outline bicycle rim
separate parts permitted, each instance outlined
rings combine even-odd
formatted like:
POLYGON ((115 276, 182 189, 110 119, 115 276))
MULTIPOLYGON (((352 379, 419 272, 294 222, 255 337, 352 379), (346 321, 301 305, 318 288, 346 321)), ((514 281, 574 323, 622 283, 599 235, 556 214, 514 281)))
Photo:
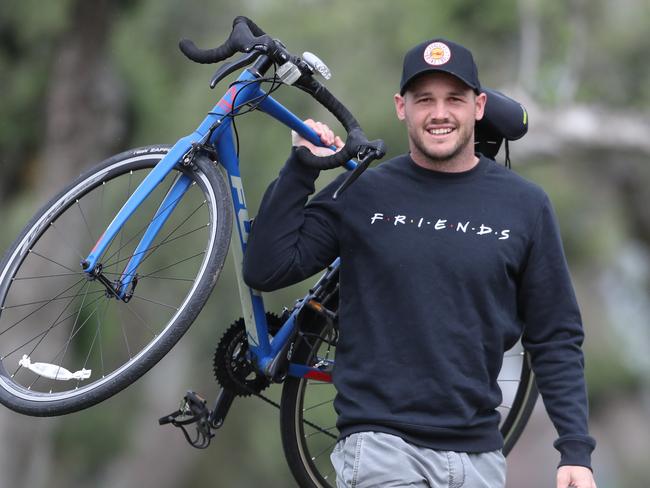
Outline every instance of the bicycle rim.
MULTIPOLYGON (((336 393, 333 384, 302 378, 289 378, 285 383, 282 401, 281 424, 285 453, 293 474, 301 487, 313 487, 326 488, 336 486, 336 473, 330 461, 330 455, 335 445, 338 434, 336 427, 337 416, 332 404, 336 393)), ((537 391, 527 355, 519 343, 504 355, 504 364, 499 377, 499 383, 503 393, 503 402, 498 408, 502 417, 500 428, 505 441, 503 453, 507 455, 518 439, 531 413, 537 397, 537 391)), ((313 365, 325 358, 331 358, 335 352, 335 348, 322 341, 317 341, 308 346, 310 353, 300 355, 297 359, 313 365)))
POLYGON ((3 402, 15 410, 34 415, 55 415, 84 408, 104 399, 125 387, 144 373, 170 349, 195 318, 213 286, 224 259, 223 243, 224 228, 230 229, 222 197, 213 189, 216 170, 203 163, 203 170, 174 169, 136 211, 100 259, 105 277, 112 282, 118 280, 173 182, 183 174, 193 181, 150 247, 140 251, 145 257, 138 269, 132 298, 127 302, 118 299, 98 280, 89 280, 79 265, 125 201, 167 150, 145 148, 116 156, 81 178, 47 205, 30 223, 5 257, 0 277, 0 385, 3 402))

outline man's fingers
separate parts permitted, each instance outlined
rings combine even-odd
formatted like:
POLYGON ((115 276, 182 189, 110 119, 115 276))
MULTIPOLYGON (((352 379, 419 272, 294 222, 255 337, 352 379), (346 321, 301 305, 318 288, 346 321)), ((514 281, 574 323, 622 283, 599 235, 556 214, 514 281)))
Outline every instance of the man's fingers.
POLYGON ((597 488, 593 477, 593 473, 588 468, 569 466, 563 466, 558 469, 557 476, 557 488, 597 488))
POLYGON ((323 143, 329 146, 334 144, 335 136, 333 132, 327 125, 320 122, 315 122, 314 129, 321 139, 323 143))
POLYGON ((569 487, 570 477, 569 473, 562 472, 558 472, 557 479, 556 487, 559 488, 567 488, 569 487))
MULTIPOLYGON (((332 130, 325 124, 311 119, 307 119, 303 122, 313 130, 319 137, 324 145, 329 146, 335 146, 339 151, 344 145, 344 144, 340 137, 336 136, 332 130)), ((291 131, 292 146, 305 146, 313 153, 319 156, 326 156, 335 152, 328 148, 323 148, 315 146, 294 131, 291 131)))

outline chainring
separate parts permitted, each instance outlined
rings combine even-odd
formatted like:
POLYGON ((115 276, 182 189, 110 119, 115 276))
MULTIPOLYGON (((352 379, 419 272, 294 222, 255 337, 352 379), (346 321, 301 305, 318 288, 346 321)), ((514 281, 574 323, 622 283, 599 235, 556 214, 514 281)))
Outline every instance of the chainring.
MULTIPOLYGON (((232 392, 238 396, 248 396, 252 394, 258 394, 269 386, 270 382, 264 375, 259 373, 247 357, 248 347, 244 318, 239 318, 228 328, 220 340, 215 352, 213 362, 213 371, 218 382, 223 388, 232 392)), ((266 312, 266 318, 270 335, 274 335, 282 324, 282 319, 274 313, 266 312)))

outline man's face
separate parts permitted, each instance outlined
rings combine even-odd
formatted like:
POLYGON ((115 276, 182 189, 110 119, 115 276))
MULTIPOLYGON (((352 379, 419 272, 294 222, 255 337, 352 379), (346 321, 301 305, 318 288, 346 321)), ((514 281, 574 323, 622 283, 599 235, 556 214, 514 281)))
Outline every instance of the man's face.
POLYGON ((471 158, 474 156, 474 123, 482 118, 486 99, 485 94, 476 95, 471 89, 455 76, 442 72, 433 72, 420 76, 411 82, 404 96, 395 95, 395 105, 398 118, 406 122, 412 158, 436 164, 471 158))

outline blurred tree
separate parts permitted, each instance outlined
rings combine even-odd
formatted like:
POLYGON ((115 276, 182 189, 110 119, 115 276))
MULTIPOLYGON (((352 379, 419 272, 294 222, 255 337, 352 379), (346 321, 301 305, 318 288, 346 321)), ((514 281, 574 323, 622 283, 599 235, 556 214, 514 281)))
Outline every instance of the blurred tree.
MULTIPOLYGON (((247 15, 294 51, 311 50, 323 58, 335 75, 327 85, 348 104, 370 136, 385 138, 392 156, 406 150, 405 132, 393 115, 392 96, 397 89, 403 52, 424 38, 441 36, 459 40, 475 52, 483 83, 519 97, 530 110, 531 132, 524 140, 512 145, 515 169, 543 184, 556 204, 587 325, 587 369, 595 385, 593 396, 597 426, 605 433, 602 452, 610 452, 615 467, 632 458, 624 446, 606 451, 621 428, 608 422, 613 396, 634 412, 649 389, 635 367, 643 361, 625 357, 630 343, 642 344, 643 302, 647 304, 649 283, 650 215, 648 211, 648 141, 650 97, 650 65, 642 62, 650 48, 648 25, 650 3, 646 0, 543 2, 539 0, 496 0, 492 2, 409 0, 397 2, 325 0, 225 1, 194 0, 84 1, 41 2, 26 0, 0 3, 0 210, 6 230, 0 237, 5 246, 34 209, 34 199, 44 201, 85 167, 124 147, 173 141, 192 130, 227 85, 228 79, 212 93, 206 85, 213 68, 191 64, 175 49, 178 38, 189 37, 208 48, 224 39, 235 15, 247 15), (618 272, 617 255, 625 255, 624 269, 639 272, 627 280, 618 272), (635 298, 624 315, 616 307, 625 295, 635 298)), ((177 432, 158 431, 154 419, 172 409, 187 383, 213 393, 209 356, 222 330, 238 315, 236 294, 226 272, 188 339, 136 386, 93 410, 56 420, 24 419, 2 411, 0 429, 14 443, 0 445, 4 482, 16 486, 111 486, 146 485, 184 486, 187 482, 233 486, 287 486, 288 473, 280 453, 275 412, 252 400, 238 403, 214 447, 202 455, 187 449, 177 432), (26 475, 19 459, 31 459, 26 475)), ((237 120, 242 138, 241 156, 250 212, 254 215, 265 186, 278 172, 290 146, 287 130, 257 113, 237 120)), ((334 121, 306 96, 287 89, 276 96, 299 115, 334 121)), ((555 453, 550 446, 553 435, 546 431, 540 455, 547 456, 550 469, 526 455, 518 458, 512 480, 525 464, 551 476, 555 453)), ((298 286, 267 296, 269 309, 289 305, 304 287, 298 286)), ((635 461, 639 475, 627 483, 621 473, 618 486, 648 486, 650 475, 635 461)), ((535 470, 520 483, 530 487, 549 485, 535 470)), ((534 435, 526 446, 541 444, 534 435)), ((323 174, 321 185, 335 175, 323 174)))

